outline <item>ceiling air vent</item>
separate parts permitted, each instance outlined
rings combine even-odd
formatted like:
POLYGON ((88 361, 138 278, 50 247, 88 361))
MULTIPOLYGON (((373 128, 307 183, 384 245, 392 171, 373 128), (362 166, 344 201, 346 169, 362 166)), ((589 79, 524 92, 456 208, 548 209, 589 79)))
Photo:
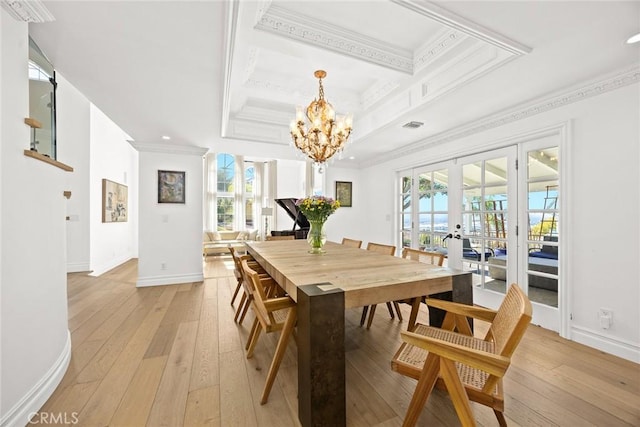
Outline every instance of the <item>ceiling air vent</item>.
POLYGON ((402 126, 403 128, 407 128, 414 129, 421 127, 425 123, 414 121, 410 121, 402 126))

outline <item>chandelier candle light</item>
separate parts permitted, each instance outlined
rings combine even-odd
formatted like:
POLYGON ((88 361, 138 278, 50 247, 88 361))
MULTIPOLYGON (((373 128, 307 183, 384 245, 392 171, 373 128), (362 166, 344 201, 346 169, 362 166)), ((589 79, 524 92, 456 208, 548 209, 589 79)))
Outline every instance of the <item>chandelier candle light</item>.
POLYGON ((308 253, 316 254, 320 254, 324 253, 323 247, 326 241, 326 234, 324 228, 324 224, 328 217, 336 211, 340 206, 339 201, 323 196, 313 196, 297 200, 296 204, 310 223, 310 229, 307 236, 307 241, 312 249, 308 253))
POLYGON ((344 149, 352 129, 352 118, 351 114, 344 116, 336 116, 334 108, 324 97, 324 89, 321 81, 328 74, 323 70, 316 70, 314 75, 319 81, 319 92, 318 99, 314 99, 306 109, 306 116, 309 122, 309 127, 305 124, 303 107, 297 107, 296 118, 291 122, 290 130, 294 145, 308 157, 318 164, 323 164, 334 155, 344 149))

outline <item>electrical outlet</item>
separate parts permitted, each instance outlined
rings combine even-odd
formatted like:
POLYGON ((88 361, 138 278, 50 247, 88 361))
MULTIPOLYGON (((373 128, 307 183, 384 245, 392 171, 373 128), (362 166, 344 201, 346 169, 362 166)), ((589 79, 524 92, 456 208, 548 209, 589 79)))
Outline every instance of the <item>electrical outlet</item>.
POLYGON ((604 308, 600 308, 598 314, 601 329, 609 329, 611 326, 613 322, 613 311, 610 309, 604 308))
POLYGON ((165 264, 167 263, 163 262, 161 264, 161 270, 166 270, 167 265, 165 264))

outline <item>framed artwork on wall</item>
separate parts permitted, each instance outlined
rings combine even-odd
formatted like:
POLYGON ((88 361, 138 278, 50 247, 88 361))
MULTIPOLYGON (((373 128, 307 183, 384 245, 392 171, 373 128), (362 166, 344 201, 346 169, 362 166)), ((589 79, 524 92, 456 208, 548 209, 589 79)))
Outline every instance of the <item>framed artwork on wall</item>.
POLYGON ((158 170, 158 203, 178 203, 185 204, 185 171, 168 171, 158 170))
POLYGON ((352 182, 340 181, 336 181, 335 186, 335 192, 336 198, 340 203, 340 207, 352 207, 352 182))
POLYGON ((102 223, 117 222, 127 222, 128 200, 128 190, 127 186, 106 179, 102 179, 102 223))

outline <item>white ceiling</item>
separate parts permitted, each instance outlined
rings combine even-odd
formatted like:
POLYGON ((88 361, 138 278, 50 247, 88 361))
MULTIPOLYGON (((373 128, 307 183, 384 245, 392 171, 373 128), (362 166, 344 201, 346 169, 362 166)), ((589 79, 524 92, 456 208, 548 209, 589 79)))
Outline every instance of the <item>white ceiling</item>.
POLYGON ((301 0, 243 1, 59 1, 43 2, 57 20, 49 23, 30 24, 30 33, 60 73, 137 142, 160 142, 163 135, 170 135, 173 142, 256 156, 295 158, 294 149, 289 146, 288 124, 295 114, 295 105, 306 105, 318 94, 314 70, 326 69, 325 95, 339 113, 351 112, 355 116, 352 141, 338 165, 372 164, 395 151, 534 99, 640 63, 640 43, 628 46, 623 41, 640 30, 640 2, 580 1, 427 2, 420 0, 359 0, 347 1, 301 0), (420 129, 405 129, 401 126, 411 120, 425 123, 420 129))

